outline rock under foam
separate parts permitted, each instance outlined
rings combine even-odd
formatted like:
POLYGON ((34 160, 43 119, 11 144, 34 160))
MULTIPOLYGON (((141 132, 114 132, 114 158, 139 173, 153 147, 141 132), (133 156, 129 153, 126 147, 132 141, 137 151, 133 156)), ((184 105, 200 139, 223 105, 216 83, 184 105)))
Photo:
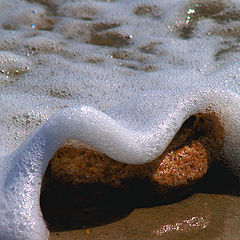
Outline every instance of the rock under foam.
POLYGON ((63 184, 78 186, 85 184, 106 184, 115 187, 119 187, 124 186, 127 181, 134 179, 144 179, 154 184, 156 191, 160 194, 167 194, 169 189, 170 191, 190 186, 206 174, 207 170, 213 161, 218 159, 223 142, 223 130, 219 121, 214 113, 207 113, 203 114, 197 114, 186 121, 167 148, 162 154, 150 163, 141 165, 130 165, 115 161, 106 155, 83 143, 73 140, 67 140, 64 144, 54 155, 50 163, 50 176, 63 184))

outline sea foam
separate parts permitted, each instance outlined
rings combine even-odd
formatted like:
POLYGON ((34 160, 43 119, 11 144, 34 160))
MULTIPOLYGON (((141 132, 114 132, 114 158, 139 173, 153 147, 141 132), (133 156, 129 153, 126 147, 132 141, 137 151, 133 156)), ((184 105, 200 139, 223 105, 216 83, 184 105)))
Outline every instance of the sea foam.
POLYGON ((0 135, 1 139, 0 154, 0 239, 9 240, 39 240, 48 239, 48 231, 44 222, 39 202, 42 180, 50 159, 56 151, 66 139, 74 138, 91 145, 115 160, 132 164, 142 164, 153 160, 163 152, 187 118, 199 112, 205 112, 207 108, 217 113, 224 128, 224 145, 221 153, 222 157, 234 174, 240 177, 240 150, 238 146, 240 139, 239 51, 240 4, 236 1, 216 1, 212 0, 190 1, 130 1, 124 0, 114 1, 16 0, 0 0, 0 75, 0 135))

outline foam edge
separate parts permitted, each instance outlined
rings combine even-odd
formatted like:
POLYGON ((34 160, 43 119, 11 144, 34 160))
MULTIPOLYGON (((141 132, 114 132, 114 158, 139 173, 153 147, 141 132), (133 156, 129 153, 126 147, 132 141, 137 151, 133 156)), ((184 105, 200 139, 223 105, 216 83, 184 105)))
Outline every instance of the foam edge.
MULTIPOLYGON (((100 111, 88 106, 80 106, 65 109, 55 115, 41 126, 12 154, 3 160, 9 162, 10 166, 0 193, 0 214, 1 218, 0 227, 0 239, 13 240, 39 240, 48 239, 49 233, 42 216, 39 200, 42 180, 50 159, 66 139, 74 138, 92 146, 115 160, 125 163, 142 164, 153 160, 163 152, 186 119, 193 114, 206 111, 207 107, 219 115, 224 127, 224 145, 222 154, 235 173, 240 176, 240 162, 238 158, 240 151, 238 145, 240 138, 240 125, 238 121, 240 117, 240 111, 238 112, 240 100, 239 96, 233 92, 219 89, 206 88, 202 89, 171 90, 166 92, 154 91, 135 98, 127 103, 106 113, 100 111), (123 114, 132 106, 136 106, 136 113, 140 105, 144 108, 143 112, 146 116, 151 115, 148 124, 144 121, 145 130, 131 128, 131 119, 123 114), (174 96, 171 103, 164 101, 167 95, 174 96), (154 98, 156 108, 150 104, 154 98), (152 113, 148 112, 151 105, 152 113), (126 127, 128 122, 130 127, 126 127)), ((133 111, 130 117, 134 117, 133 111)))

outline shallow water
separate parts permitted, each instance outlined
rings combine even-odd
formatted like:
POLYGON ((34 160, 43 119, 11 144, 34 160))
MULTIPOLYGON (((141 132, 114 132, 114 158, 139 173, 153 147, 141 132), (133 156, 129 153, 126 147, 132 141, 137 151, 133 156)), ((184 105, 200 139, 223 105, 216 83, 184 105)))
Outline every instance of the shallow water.
POLYGON ((48 119, 59 110, 76 105, 83 104, 89 105, 101 110, 105 110, 149 90, 160 90, 191 87, 200 85, 221 86, 238 92, 239 86, 239 69, 237 63, 239 59, 239 39, 240 7, 238 1, 222 1, 206 0, 196 1, 176 0, 171 2, 167 1, 112 1, 77 1, 31 0, 11 1, 1 0, 0 38, 0 85, 2 110, 0 114, 1 124, 0 130, 2 138, 2 152, 7 154, 17 148, 33 130, 48 119))

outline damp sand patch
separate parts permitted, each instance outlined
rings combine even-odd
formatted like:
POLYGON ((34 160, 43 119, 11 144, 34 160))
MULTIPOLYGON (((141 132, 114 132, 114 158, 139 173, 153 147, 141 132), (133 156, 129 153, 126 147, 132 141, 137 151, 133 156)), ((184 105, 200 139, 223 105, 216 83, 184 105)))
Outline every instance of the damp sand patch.
POLYGON ((213 193, 212 194, 204 193, 197 193, 179 202, 173 204, 147 207, 133 209, 126 217, 108 224, 95 227, 94 228, 86 226, 86 228, 76 230, 62 231, 56 231, 51 233, 50 238, 52 240, 69 239, 73 240, 77 239, 100 240, 126 239, 130 240, 145 239, 151 240, 162 239, 178 239, 182 240, 191 239, 222 239, 227 240, 238 239, 240 233, 239 226, 240 220, 239 206, 240 202, 239 197, 222 194, 214 194, 214 189, 212 189, 213 193))

